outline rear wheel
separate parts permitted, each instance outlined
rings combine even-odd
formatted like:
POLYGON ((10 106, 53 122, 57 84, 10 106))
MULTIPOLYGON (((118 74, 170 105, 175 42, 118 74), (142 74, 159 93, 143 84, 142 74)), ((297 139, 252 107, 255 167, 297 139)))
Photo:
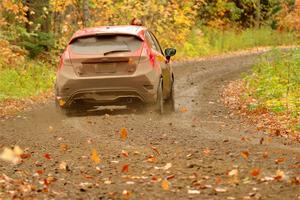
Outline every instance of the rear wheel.
POLYGON ((170 95, 166 102, 166 106, 168 109, 168 111, 173 112, 175 112, 175 97, 174 84, 174 80, 172 83, 171 92, 170 90, 170 95))
POLYGON ((157 100, 156 104, 158 113, 163 114, 164 112, 164 104, 163 93, 162 80, 160 80, 157 91, 157 100))
POLYGON ((66 115, 70 115, 71 113, 71 108, 69 107, 64 107, 60 106, 58 101, 56 99, 55 102, 55 106, 57 111, 61 114, 66 115))

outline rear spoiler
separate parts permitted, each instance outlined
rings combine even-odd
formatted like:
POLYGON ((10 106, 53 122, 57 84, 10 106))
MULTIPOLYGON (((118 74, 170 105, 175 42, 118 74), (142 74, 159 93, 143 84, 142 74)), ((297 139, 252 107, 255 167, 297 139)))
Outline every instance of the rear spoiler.
POLYGON ((144 41, 144 38, 143 38, 138 35, 123 33, 119 33, 115 32, 117 33, 95 33, 83 35, 82 36, 72 37, 72 38, 68 44, 70 45, 71 44, 77 40, 77 39, 90 37, 97 36, 108 36, 112 35, 110 36, 118 35, 129 36, 133 36, 142 41, 144 41))

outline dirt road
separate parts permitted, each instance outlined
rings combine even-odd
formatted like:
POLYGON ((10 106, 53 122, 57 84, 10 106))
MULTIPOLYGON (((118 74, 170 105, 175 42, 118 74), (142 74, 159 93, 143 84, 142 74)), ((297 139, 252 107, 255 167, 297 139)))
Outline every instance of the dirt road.
MULTIPOLYGON (((82 116, 65 117, 56 112, 52 102, 42 106, 37 105, 33 110, 26 112, 13 119, 1 121, 0 126, 0 146, 18 145, 30 154, 31 158, 25 158, 21 164, 14 166, 8 163, 0 161, 0 172, 5 174, 12 178, 28 182, 32 187, 25 192, 16 194, 28 197, 63 199, 221 199, 300 199, 300 191, 299 180, 295 178, 300 175, 299 145, 284 138, 269 137, 265 134, 257 132, 254 127, 229 114, 228 110, 220 102, 220 92, 223 86, 229 81, 238 78, 242 72, 246 72, 257 59, 258 55, 227 57, 195 62, 180 63, 175 66, 176 84, 176 100, 178 112, 163 116, 151 111, 138 112, 125 110, 109 111, 94 111, 82 116), (101 164, 94 164, 90 157, 91 151, 95 148, 99 154, 101 160, 101 164), (120 137, 120 130, 124 126, 128 131, 128 137, 124 142, 120 137), (60 170, 59 165, 64 160, 67 164, 70 170, 60 170)), ((10 193, 19 188, 0 181, 0 198, 8 199, 10 193)))

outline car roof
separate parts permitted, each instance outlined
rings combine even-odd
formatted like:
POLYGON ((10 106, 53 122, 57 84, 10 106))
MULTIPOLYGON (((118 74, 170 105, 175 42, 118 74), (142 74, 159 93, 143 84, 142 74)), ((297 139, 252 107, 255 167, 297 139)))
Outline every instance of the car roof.
POLYGON ((124 34, 133 35, 138 37, 144 40, 144 31, 148 29, 147 28, 143 26, 124 25, 122 26, 105 26, 95 27, 85 28, 74 33, 74 34, 72 37, 71 41, 75 39, 76 38, 93 35, 98 34, 124 34))

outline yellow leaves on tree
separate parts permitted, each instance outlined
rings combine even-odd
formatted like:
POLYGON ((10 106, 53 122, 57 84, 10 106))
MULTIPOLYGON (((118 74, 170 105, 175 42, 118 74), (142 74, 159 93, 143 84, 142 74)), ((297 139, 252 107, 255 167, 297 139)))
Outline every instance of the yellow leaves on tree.
MULTIPOLYGON (((6 12, 10 13, 14 15, 16 20, 20 23, 25 23, 29 22, 26 16, 26 12, 30 9, 20 1, 3 0, 1 1, 0 2, 0 13, 2 13, 6 12)), ((1 18, 0 20, 1 22, 1 18)))
POLYGON ((64 12, 68 6, 76 4, 76 1, 74 0, 50 0, 50 2, 49 2, 53 12, 64 12))

